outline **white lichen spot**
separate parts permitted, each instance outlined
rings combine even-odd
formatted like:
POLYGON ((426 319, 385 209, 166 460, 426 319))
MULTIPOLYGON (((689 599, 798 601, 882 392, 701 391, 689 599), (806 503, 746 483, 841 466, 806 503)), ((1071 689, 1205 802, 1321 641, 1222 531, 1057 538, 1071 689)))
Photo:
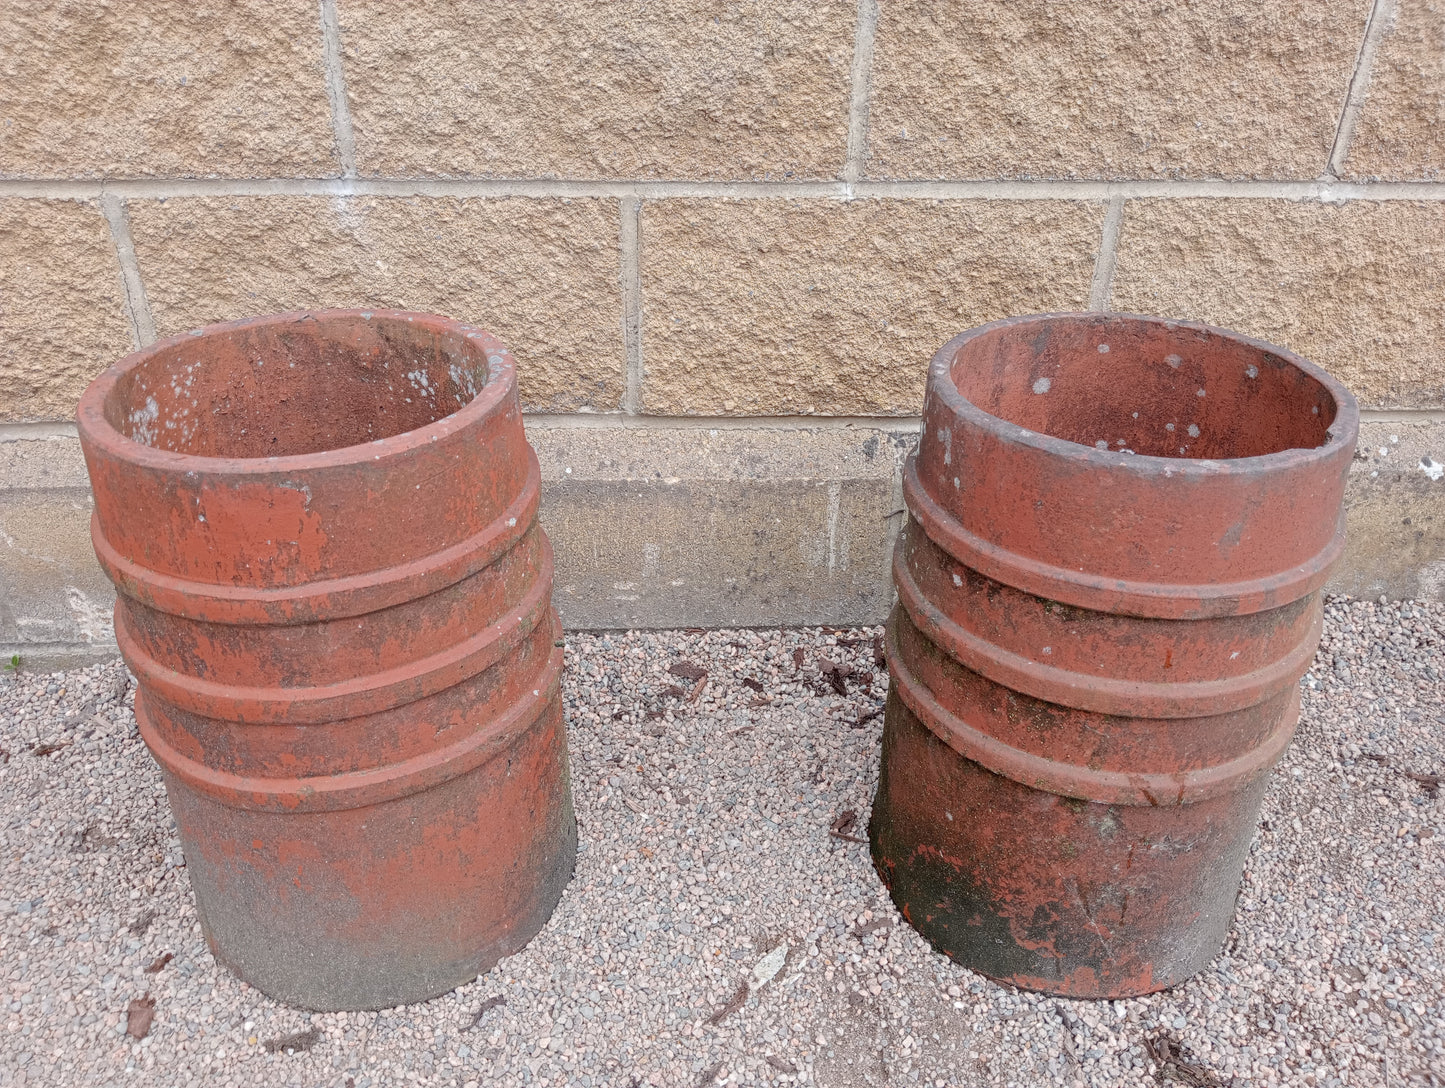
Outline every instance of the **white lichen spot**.
POLYGON ((1387 457, 1389 454, 1389 449, 1385 447, 1381 447, 1378 451, 1379 457, 1387 457))
POLYGON ((1139 417, 1139 413, 1136 411, 1132 413, 1132 418, 1136 419, 1136 421, 1139 417))
POLYGON ((81 639, 87 643, 110 641, 111 633, 111 610, 91 600, 85 593, 75 586, 66 586, 67 603, 81 639))
POLYGON ((1230 660, 1237 659, 1239 655, 1239 651, 1233 651, 1230 656, 1230 660))
POLYGON ((1192 423, 1187 426, 1187 431, 1190 437, 1195 438, 1199 437, 1200 433, 1200 427, 1196 424, 1192 423))
POLYGON ((1046 646, 1042 648, 1042 653, 1045 655, 1052 655, 1052 650, 1051 646, 1046 646))
POLYGON ((1258 376, 1258 367, 1251 363, 1246 369, 1245 373, 1248 378, 1253 379, 1258 376))
POLYGON ((129 417, 132 439, 145 445, 154 445, 157 437, 156 425, 159 415, 159 406, 154 396, 148 396, 145 401, 143 407, 133 410, 129 417))
POLYGON ((1317 415, 1319 414, 1319 408, 1316 404, 1316 406, 1312 406, 1312 414, 1317 415))
POLYGON ((1099 344, 1097 349, 1099 354, 1107 354, 1110 349, 1108 344, 1099 344))
POLYGON ((1182 358, 1176 354, 1170 354, 1165 357, 1165 362, 1172 368, 1176 369, 1182 364, 1182 358))
POLYGON ((1096 441, 1095 447, 1100 450, 1108 450, 1109 446, 1106 440, 1101 439, 1096 441))
POLYGON ((1175 429, 1175 425, 1172 421, 1171 423, 1166 424, 1165 429, 1169 432, 1173 432, 1175 429))
POLYGON ((517 518, 513 517, 508 520, 508 527, 515 527, 517 523, 517 518))
POLYGON ((1041 377, 1032 384, 1032 391, 1036 394, 1044 394, 1050 391, 1051 385, 1051 380, 1047 377, 1041 377))
POLYGON ((953 485, 956 489, 960 489, 961 485, 959 477, 955 476, 953 479, 953 485))
POLYGON ((1419 465, 1420 470, 1432 481, 1438 481, 1445 476, 1445 464, 1437 462, 1428 455, 1420 460, 1419 465))
POLYGON ((952 580, 955 587, 962 588, 962 580, 959 574, 955 572, 952 575, 952 580))
POLYGON ((1206 396, 1206 390, 1203 388, 1199 388, 1197 391, 1196 396, 1202 398, 1206 396))

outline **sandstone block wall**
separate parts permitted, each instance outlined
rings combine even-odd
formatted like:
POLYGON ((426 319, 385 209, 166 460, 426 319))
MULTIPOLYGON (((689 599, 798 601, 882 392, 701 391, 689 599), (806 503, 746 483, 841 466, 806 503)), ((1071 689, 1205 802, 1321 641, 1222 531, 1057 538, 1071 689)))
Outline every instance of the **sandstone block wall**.
POLYGON ((1009 313, 1111 308, 1222 323, 1302 351, 1351 385, 1376 429, 1352 493, 1352 547, 1335 585, 1352 593, 1436 593, 1445 581, 1445 547, 1433 534, 1445 487, 1418 466, 1445 458, 1445 103, 1445 4, 1438 0, 1322 0, 1078 3, 1055 0, 621 0, 617 3, 333 0, 116 0, 104 5, 0 3, 0 437, 18 470, 0 480, 0 518, 27 531, 0 536, 0 646, 61 654, 85 644, 105 591, 89 579, 73 509, 85 480, 46 486, 39 465, 74 469, 68 418, 85 383, 123 352, 210 321, 287 308, 361 304, 437 310, 493 328, 515 348, 537 445, 560 458, 549 501, 567 620, 584 626, 859 621, 883 615, 898 469, 914 428, 928 356, 953 332, 1009 313))

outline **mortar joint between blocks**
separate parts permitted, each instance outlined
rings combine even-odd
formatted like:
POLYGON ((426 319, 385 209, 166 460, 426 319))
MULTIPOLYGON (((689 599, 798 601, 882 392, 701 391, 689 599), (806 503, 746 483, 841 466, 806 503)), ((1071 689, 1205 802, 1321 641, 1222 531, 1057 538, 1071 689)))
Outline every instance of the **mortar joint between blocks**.
POLYGON ((1337 178, 1343 175, 1358 120, 1367 94, 1376 52, 1383 34, 1394 18, 1397 0, 1374 0, 1364 30, 1327 163, 1326 176, 1337 178))
POLYGON ((138 350, 154 343, 157 338, 155 326, 135 251, 126 201, 115 194, 102 191, 99 199, 100 209, 107 223, 119 269, 124 311, 131 331, 134 348, 138 350))

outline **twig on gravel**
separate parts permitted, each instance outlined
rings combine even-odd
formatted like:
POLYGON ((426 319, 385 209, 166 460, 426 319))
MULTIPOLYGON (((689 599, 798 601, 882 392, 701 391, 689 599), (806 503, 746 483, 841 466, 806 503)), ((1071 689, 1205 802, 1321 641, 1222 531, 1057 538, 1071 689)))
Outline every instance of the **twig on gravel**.
POLYGON ((701 677, 688 695, 686 700, 690 703, 695 703, 700 697, 708 682, 708 677, 705 670, 701 677))
POLYGON ((32 749, 32 754, 41 757, 50 755, 63 749, 69 746, 69 742, 60 742, 56 743, 43 743, 38 745, 32 749))
POLYGON ((171 952, 166 952, 155 959, 144 969, 146 973, 155 974, 162 970, 174 957, 171 952))
POLYGON ((263 1048, 267 1051, 273 1053, 285 1052, 290 1053, 302 1053, 310 1051, 323 1037, 322 1033, 317 1029, 313 1027, 304 1031, 280 1037, 263 1043, 263 1048))
POLYGON ((797 1073, 797 1068, 793 1063, 773 1055, 767 1055, 765 1059, 770 1066, 782 1073, 790 1075, 797 1073))
POLYGON ((829 834, 833 837, 853 843, 867 844, 867 840, 850 834, 857 822, 857 813, 853 810, 846 810, 837 817, 829 829, 829 834))
POLYGON ((714 1026, 744 1006, 749 995, 749 988, 746 978, 740 982, 732 998, 723 1006, 716 1011, 708 1018, 707 1023, 714 1026))
POLYGON ((478 1027, 486 1013, 493 1008, 506 1005, 506 999, 504 995, 494 995, 483 1001, 475 1014, 467 1030, 471 1030, 478 1027))
POLYGON ((155 1001, 150 994, 146 993, 143 997, 131 1000, 127 1009, 127 1034, 139 1041, 146 1037, 153 1022, 155 1001))

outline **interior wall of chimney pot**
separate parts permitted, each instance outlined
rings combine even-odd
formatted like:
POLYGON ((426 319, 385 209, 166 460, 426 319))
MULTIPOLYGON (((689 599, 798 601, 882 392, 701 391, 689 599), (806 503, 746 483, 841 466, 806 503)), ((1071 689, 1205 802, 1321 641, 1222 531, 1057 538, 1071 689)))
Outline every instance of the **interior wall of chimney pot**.
POLYGON ((983 411, 1030 430, 1090 447, 1150 456, 1195 459, 1234 459, 1324 445, 1337 407, 1325 385, 1274 353, 1224 337, 1157 325, 1087 323, 1015 326, 973 338, 958 350, 950 374, 961 395, 983 411))
POLYGON ((189 340, 160 351, 117 383, 105 407, 109 423, 132 440, 170 451, 200 456, 262 458, 323 452, 396 436, 445 418, 470 402, 488 381, 488 363, 484 347, 460 334, 436 335, 405 321, 354 317, 257 326, 189 340))

